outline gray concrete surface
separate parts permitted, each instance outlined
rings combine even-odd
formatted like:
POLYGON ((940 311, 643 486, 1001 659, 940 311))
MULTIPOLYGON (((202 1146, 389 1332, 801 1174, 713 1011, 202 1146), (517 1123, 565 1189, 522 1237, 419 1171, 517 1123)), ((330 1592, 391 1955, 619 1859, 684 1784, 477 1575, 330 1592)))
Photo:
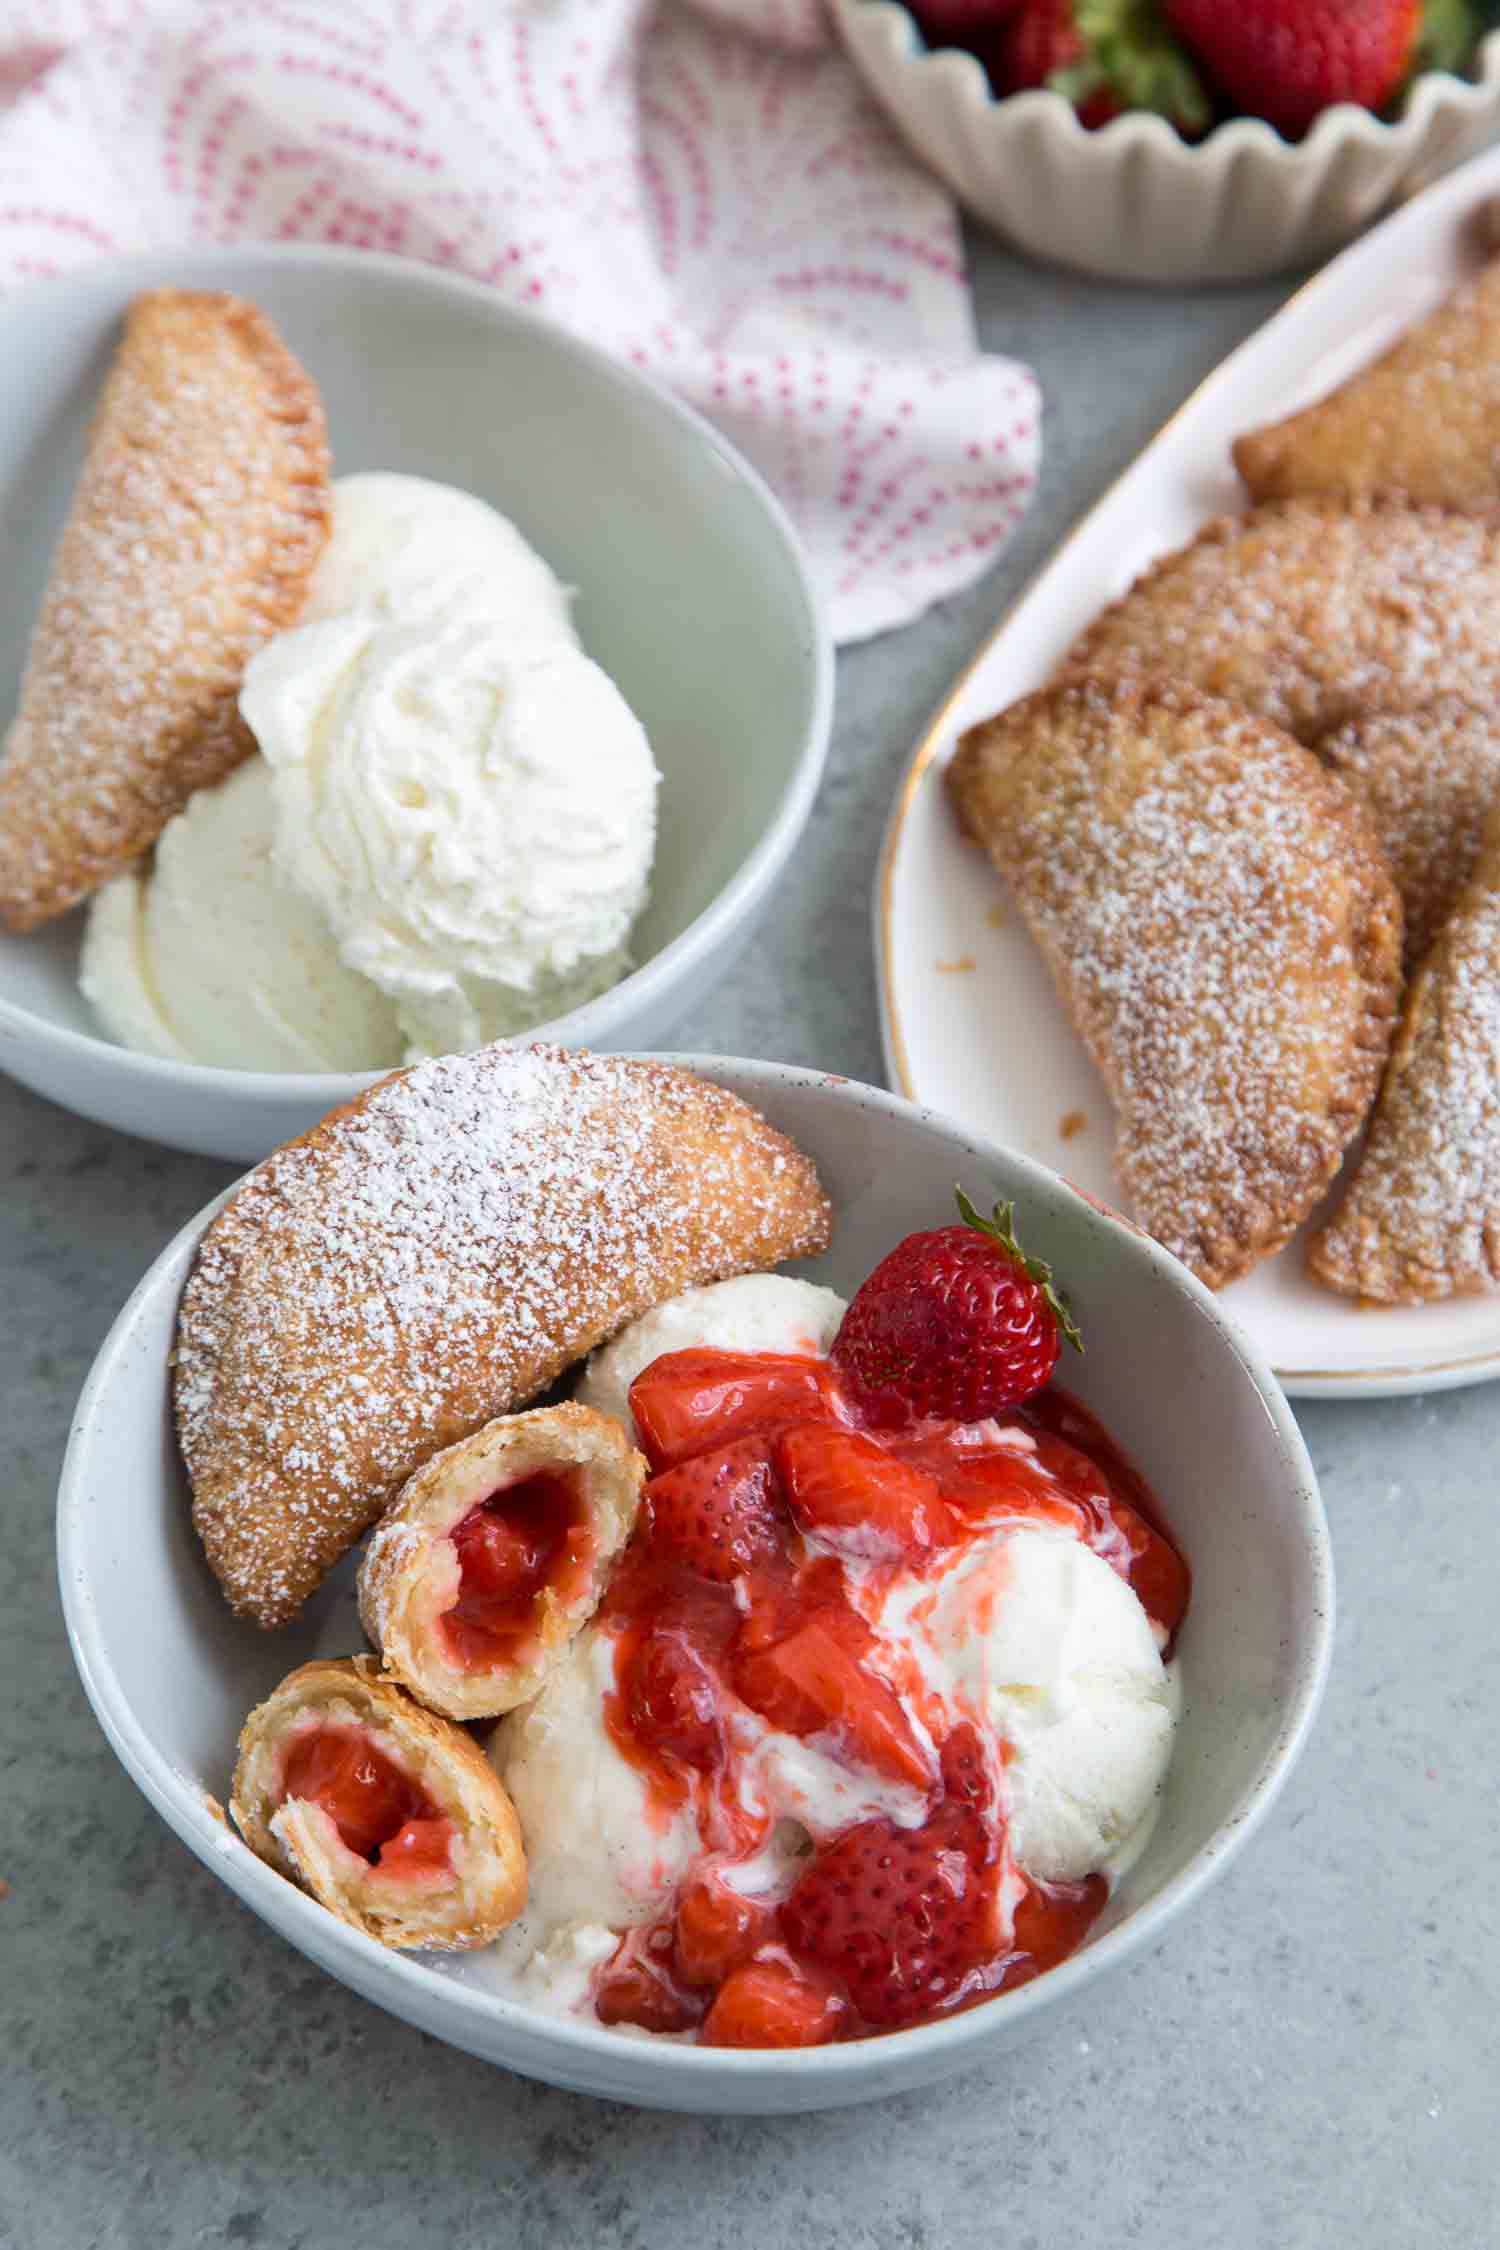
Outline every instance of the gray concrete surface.
MULTIPOLYGON (((74 1680, 54 1592, 51 1503, 69 1408, 117 1304, 167 1235, 228 1177, 225 1169, 108 1135, 0 1082, 0 1407, 4 1436, 0 1613, 0 2035, 0 2243, 8 2250, 179 2250, 222 2243, 260 2250, 473 2250, 556 2244, 764 2250, 1113 2250, 1130 2243, 1254 2250, 1476 2250, 1495 2241, 1500 2020, 1495 1709, 1500 1697, 1497 1391, 1303 1411, 1335 1534, 1342 1606, 1333 1686, 1315 1739, 1267 1831, 1160 1951, 991 2068, 870 2110, 762 2123, 684 2120, 605 2107, 492 2072, 396 2023, 324 1978, 250 1917, 163 1827, 113 1760, 74 1680)), ((909 631, 845 656, 829 784, 763 936, 735 983, 681 1027, 681 1043, 880 1075, 866 902, 880 828, 901 764, 926 712, 1005 600, 1184 394, 1278 299, 1269 288, 1185 299, 1099 287, 1036 271, 976 241, 984 337, 1033 360, 1048 391, 1048 457, 1042 493, 1022 534, 986 582, 909 631)))

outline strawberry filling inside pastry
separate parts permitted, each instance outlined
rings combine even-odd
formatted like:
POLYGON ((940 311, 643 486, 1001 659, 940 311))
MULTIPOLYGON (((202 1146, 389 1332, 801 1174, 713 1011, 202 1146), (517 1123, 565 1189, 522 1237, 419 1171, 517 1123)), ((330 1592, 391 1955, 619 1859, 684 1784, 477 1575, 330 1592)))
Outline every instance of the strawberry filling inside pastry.
POLYGON ((539 1471, 498 1490, 469 1511, 449 1534, 460 1565, 458 1594, 440 1622, 449 1659, 464 1671, 479 1671, 523 1660, 536 1636, 539 1605, 545 1590, 561 1603, 573 1603, 586 1586, 594 1560, 595 1542, 578 1475, 568 1471, 539 1471))
POLYGON ((332 1820, 345 1847, 389 1878, 416 1879, 449 1871, 453 1825, 426 1791, 375 1745, 366 1729, 350 1724, 317 1724, 296 1736, 288 1748, 283 1769, 282 1799, 316 1803, 332 1820))
POLYGON ((1013 1538, 1040 1535, 1045 1555, 1088 1549, 1087 1571, 1125 1581, 1146 1665, 1159 1673, 1188 1605, 1188 1568, 1156 1524, 1148 1490, 1085 1409, 1052 1388, 973 1423, 932 1415, 866 1417, 856 1384, 835 1361, 693 1349, 659 1358, 635 1380, 629 1402, 651 1470, 639 1519, 593 1627, 614 1649, 603 1719, 614 1748, 646 1784, 646 1822, 665 1833, 688 1813, 703 1847, 654 1918, 628 1930, 592 1977, 598 2019, 730 2046, 807 2046, 924 2022, 1036 1976, 1078 1947, 1109 1897, 1109 1874, 1048 1875, 1021 1865, 1011 1824, 1018 1797, 1011 1748, 990 1693, 1015 1694, 993 1628, 1014 1586, 1013 1538), (858 1818, 805 1816, 791 1853, 763 1783, 767 1744, 804 1746, 847 1782, 858 1818))

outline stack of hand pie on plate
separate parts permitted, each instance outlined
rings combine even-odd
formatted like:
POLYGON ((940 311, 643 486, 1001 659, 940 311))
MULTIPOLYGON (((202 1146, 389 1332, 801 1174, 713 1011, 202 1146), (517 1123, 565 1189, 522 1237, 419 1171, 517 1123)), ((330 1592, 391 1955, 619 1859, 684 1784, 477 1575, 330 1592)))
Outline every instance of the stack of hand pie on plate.
POLYGON ((462 1722, 493 1719, 532 1697, 595 1608, 634 1521, 646 1466, 614 1419, 574 1403, 525 1409, 598 1344, 683 1290, 821 1251, 829 1235, 829 1206, 808 1159, 733 1094, 671 1067, 547 1048, 495 1046, 395 1073, 255 1168, 205 1231, 181 1304, 173 1376, 177 1426, 204 1553, 233 1609, 266 1629, 289 1624, 331 1568, 374 1525, 358 1578, 361 1616, 378 1655, 301 1665, 247 1720, 230 1807, 250 1847, 346 1921, 393 1947, 486 1945, 522 1910, 527 1878, 519 1824, 501 1781, 462 1722))
POLYGON ((1500 285, 1498 263, 1327 400, 1234 447, 1253 505, 1157 563, 1081 636, 1051 685, 966 734, 947 772, 953 806, 1011 888, 1118 1111, 1117 1171, 1141 1222, 1213 1287, 1232 1281, 1285 1244, 1318 1205, 1364 1132, 1338 1200, 1307 1243, 1308 1270, 1332 1289, 1385 1303, 1419 1302, 1500 1283, 1500 285))

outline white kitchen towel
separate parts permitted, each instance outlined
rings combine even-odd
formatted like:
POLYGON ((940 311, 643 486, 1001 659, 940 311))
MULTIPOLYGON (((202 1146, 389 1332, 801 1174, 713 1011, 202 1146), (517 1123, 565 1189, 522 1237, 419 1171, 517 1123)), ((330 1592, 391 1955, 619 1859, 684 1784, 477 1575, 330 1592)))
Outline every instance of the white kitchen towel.
POLYGON ((1038 474, 1040 401, 1027 368, 977 351, 956 215, 949 197, 894 139, 826 30, 818 0, 274 0, 0 0, 0 284, 55 274, 111 252, 252 239, 340 242, 418 258, 486 281, 508 301, 560 322, 655 376, 700 409, 758 466, 792 513, 841 641, 901 625, 985 569, 1021 515, 1038 474))

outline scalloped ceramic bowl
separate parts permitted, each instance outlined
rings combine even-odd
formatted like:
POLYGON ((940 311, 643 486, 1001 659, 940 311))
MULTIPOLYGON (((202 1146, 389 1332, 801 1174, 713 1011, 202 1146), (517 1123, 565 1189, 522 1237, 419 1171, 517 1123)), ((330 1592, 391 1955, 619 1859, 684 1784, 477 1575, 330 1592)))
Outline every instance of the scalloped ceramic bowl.
MULTIPOLYGON (((707 423, 653 384, 555 327, 507 308, 490 289, 410 262, 328 247, 250 247, 114 259, 16 293, 0 309, 0 725, 14 709, 24 651, 81 456, 84 429, 126 305, 138 290, 161 284, 240 291, 265 307, 324 392, 338 474, 378 466, 468 488, 507 513, 577 594, 576 614, 586 648, 615 678, 647 729, 663 776, 651 898, 633 936, 637 967, 613 989, 534 1033, 607 1050, 656 1043, 731 963, 758 920, 803 829, 821 776, 832 710, 832 651, 791 525, 762 480, 707 423)), ((76 986, 81 911, 24 938, 0 934, 0 1070, 87 1118, 197 1153, 240 1161, 259 1158, 382 1074, 240 1072, 137 1055, 108 1040, 76 986)))
POLYGON ((857 2102, 926 2083, 1020 2042, 1114 1967, 1161 1940, 1258 1827, 1295 1762, 1317 1708, 1333 1636, 1331 1554, 1313 1470, 1295 1422, 1267 1367, 1215 1301, 1167 1252, 1044 1169, 888 1093, 774 1063, 679 1057, 751 1101, 816 1160, 835 1210, 833 1244, 806 1272, 848 1294, 903 1234, 951 1215, 955 1179, 986 1206, 998 1196, 1017 1199, 1026 1240, 1062 1274, 1088 1342, 1067 1379, 1149 1477, 1193 1571, 1193 1596, 1179 1643, 1185 1707, 1155 1834, 1082 1949, 1046 1975, 942 2022, 804 2053, 734 2052, 627 2035, 506 2001, 487 1980, 484 1956, 398 1956, 346 1926, 254 1857, 210 1805, 226 1793, 241 1719, 293 1665, 361 1646, 348 1557, 290 1627, 269 1635, 230 1614, 198 1551, 171 1429, 167 1370, 180 1291, 211 1206, 165 1247, 120 1314, 95 1363, 74 1419, 58 1502, 59 1578, 68 1631, 84 1686, 109 1740, 141 1790, 192 1851, 272 1929, 334 1976, 397 2016, 486 2060, 562 2086, 639 2104, 695 2111, 792 2112, 857 2102))
POLYGON ((910 12, 895 0, 830 0, 839 30, 868 87, 910 144, 969 209, 1033 256, 1109 279, 1159 284, 1229 282, 1264 277, 1322 260, 1374 218, 1479 146, 1500 123, 1500 31, 1484 38, 1474 80, 1432 72, 1417 79, 1400 118, 1389 124, 1350 104, 1328 110, 1301 143, 1288 143, 1260 120, 1234 120, 1192 146, 1154 114, 1126 114, 1101 130, 1086 130, 1062 96, 1045 90, 997 100, 977 59, 954 49, 928 50, 910 12))

